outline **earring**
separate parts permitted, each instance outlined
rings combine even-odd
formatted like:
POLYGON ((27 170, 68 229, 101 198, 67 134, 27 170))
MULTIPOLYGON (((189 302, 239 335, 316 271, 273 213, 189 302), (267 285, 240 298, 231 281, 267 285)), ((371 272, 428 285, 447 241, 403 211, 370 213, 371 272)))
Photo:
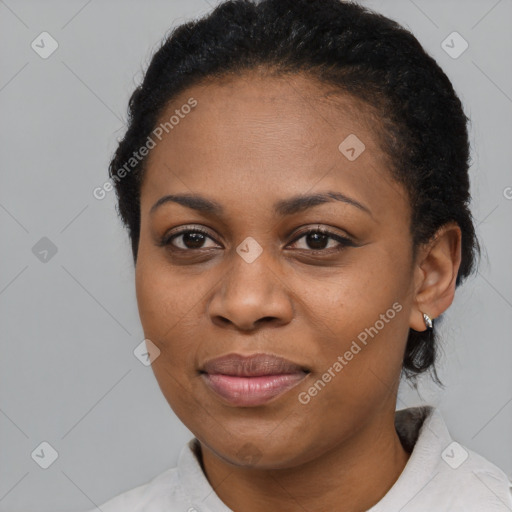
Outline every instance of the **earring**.
POLYGON ((427 314, 423 313, 423 316, 424 320, 427 330, 432 330, 433 328, 433 319, 430 318, 427 314))

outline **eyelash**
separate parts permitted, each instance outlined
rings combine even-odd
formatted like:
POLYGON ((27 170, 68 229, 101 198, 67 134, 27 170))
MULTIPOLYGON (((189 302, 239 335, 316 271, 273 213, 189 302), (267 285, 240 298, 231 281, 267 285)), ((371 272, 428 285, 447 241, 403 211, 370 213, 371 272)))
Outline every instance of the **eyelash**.
MULTIPOLYGON (((302 251, 306 251, 313 255, 320 254, 328 254, 332 252, 339 252, 349 246, 354 247, 355 243, 349 238, 333 233, 322 227, 319 227, 310 229, 299 234, 291 243, 295 243, 299 240, 308 235, 314 233, 319 233, 340 243, 339 247, 328 249, 321 249, 317 250, 311 249, 301 249, 302 251)), ((191 252, 204 250, 203 248, 193 249, 184 249, 173 246, 171 242, 176 238, 185 234, 196 233, 201 234, 215 241, 206 230, 199 227, 195 227, 182 230, 163 237, 158 245, 162 247, 170 247, 171 251, 184 252, 191 252)))

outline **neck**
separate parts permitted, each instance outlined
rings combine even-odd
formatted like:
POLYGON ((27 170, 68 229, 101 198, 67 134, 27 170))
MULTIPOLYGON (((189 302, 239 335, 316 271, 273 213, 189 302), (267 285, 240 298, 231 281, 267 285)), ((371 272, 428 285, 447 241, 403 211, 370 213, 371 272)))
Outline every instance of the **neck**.
POLYGON ((226 462, 201 443, 203 467, 209 481, 218 496, 230 509, 240 512, 267 512, 271 510, 290 511, 305 510, 319 512, 336 510, 340 512, 364 512, 377 503, 395 483, 406 465, 409 455, 403 448, 394 426, 394 411, 386 417, 381 417, 353 436, 315 458, 298 466, 282 469, 258 469, 235 466, 226 462))

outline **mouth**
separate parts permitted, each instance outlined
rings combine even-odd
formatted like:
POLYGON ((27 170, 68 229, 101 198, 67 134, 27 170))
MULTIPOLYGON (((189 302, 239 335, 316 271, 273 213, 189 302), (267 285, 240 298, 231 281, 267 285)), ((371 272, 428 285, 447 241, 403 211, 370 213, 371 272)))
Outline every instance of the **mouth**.
POLYGON ((207 361, 200 371, 201 377, 208 388, 230 404, 241 407, 248 407, 262 405, 276 397, 290 390, 303 380, 310 373, 308 369, 291 361, 269 354, 256 354, 249 356, 244 356, 237 354, 229 354, 229 355, 207 361))

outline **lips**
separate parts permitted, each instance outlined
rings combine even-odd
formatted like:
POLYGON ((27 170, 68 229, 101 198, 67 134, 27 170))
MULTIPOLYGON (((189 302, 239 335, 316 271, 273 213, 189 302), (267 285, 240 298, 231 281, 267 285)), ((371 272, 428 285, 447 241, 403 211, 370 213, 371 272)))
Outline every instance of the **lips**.
POLYGON ((249 356, 244 356, 237 354, 229 354, 229 355, 207 361, 201 371, 201 376, 207 387, 223 399, 233 405, 238 406, 260 406, 294 387, 306 377, 309 372, 306 368, 283 358, 268 354, 256 354, 249 356))

